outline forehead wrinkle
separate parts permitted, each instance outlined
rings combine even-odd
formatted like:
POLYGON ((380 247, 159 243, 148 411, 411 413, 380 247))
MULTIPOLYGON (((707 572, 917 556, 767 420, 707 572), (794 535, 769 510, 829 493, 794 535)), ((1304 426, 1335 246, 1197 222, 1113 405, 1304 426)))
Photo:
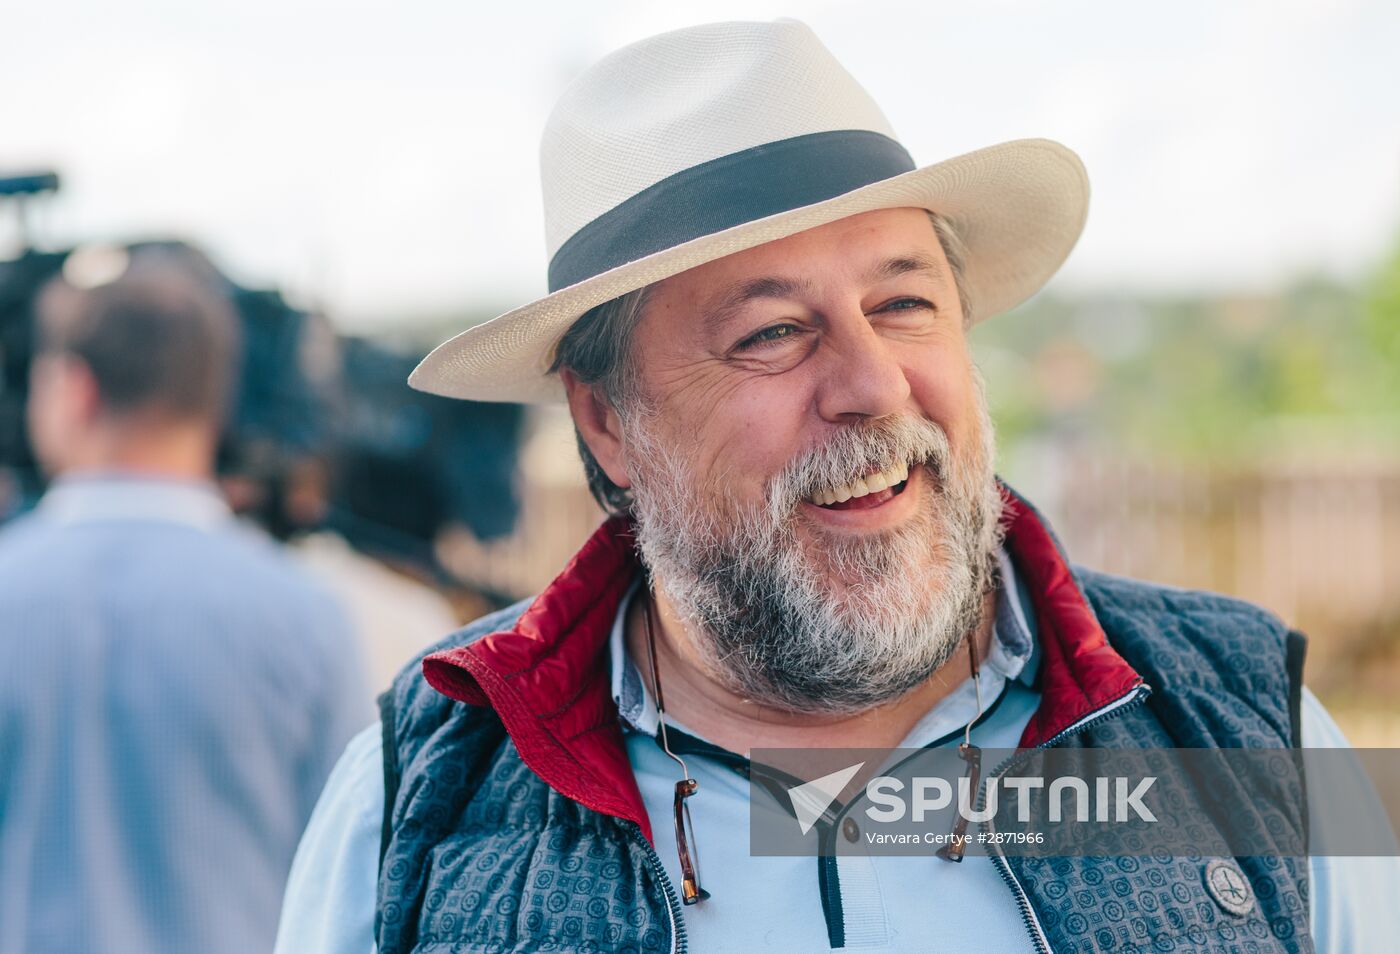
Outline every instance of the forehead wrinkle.
MULTIPOLYGON (((815 296, 815 285, 810 279, 778 276, 765 276, 735 282, 714 297, 702 311, 704 324, 712 329, 718 328, 737 315, 747 303, 761 299, 789 299, 815 296)), ((946 271, 937 260, 920 251, 910 251, 878 262, 864 273, 861 281, 870 284, 911 273, 923 274, 946 287, 949 283, 946 271)))
POLYGON ((814 285, 809 279, 766 276, 733 283, 713 299, 713 304, 704 309, 704 322, 712 328, 718 328, 731 319, 747 304, 757 299, 790 299, 814 295, 814 285))
POLYGON ((883 260, 871 268, 864 276, 865 282, 872 283, 897 277, 904 274, 917 273, 924 274, 942 284, 947 284, 946 271, 936 259, 919 252, 911 252, 883 260))

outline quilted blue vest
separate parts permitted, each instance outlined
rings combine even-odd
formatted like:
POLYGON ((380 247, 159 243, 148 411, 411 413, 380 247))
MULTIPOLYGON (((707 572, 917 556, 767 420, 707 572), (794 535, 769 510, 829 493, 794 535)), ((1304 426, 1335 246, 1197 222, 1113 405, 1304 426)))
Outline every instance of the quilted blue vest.
MULTIPOLYGON (((415 663, 404 670, 381 701, 384 733, 386 800, 375 937, 381 954, 417 952, 685 952, 683 909, 655 851, 636 823, 590 810, 551 789, 523 763, 494 709, 458 703, 429 687, 415 663)), ((1273 616, 1249 604, 1214 594, 1166 588, 1076 568, 1075 580, 1115 649, 1144 677, 1152 691, 1082 720, 1048 745, 1105 747, 1286 747, 1297 744, 1303 642, 1273 616)), ((1313 950, 1308 924, 1307 859, 1252 857, 1232 860, 1251 886, 1256 904, 1244 915, 1231 914, 1212 899, 1205 878, 1208 858, 1158 857, 998 859, 998 867, 1024 913, 1030 947, 1053 952, 1219 951, 1304 952, 1313 950)), ((510 626, 531 601, 527 600, 472 623, 440 644, 455 647, 510 626)), ((1290 803, 1272 806, 1286 822, 1301 830, 1306 809, 1299 789, 1290 803)))

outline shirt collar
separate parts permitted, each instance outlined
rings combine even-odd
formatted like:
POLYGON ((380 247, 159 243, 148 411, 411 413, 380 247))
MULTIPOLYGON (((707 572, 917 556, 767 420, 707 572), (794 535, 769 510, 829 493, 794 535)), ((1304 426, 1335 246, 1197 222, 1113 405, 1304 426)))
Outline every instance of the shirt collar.
POLYGON ((660 730, 654 704, 641 679, 639 671, 627 653, 624 633, 626 616, 631 603, 641 586, 641 577, 632 582, 621 601, 609 636, 612 696, 625 727, 654 736, 660 730))
POLYGON ((180 524, 207 530, 216 528, 232 518, 232 513, 213 482, 208 480, 176 478, 118 472, 85 472, 57 477, 42 497, 36 509, 36 515, 47 521, 65 525, 114 520, 149 521, 180 524))
MULTIPOLYGON (((1027 597, 1024 581, 1020 579, 1004 547, 998 552, 999 574, 994 622, 994 635, 988 655, 982 664, 983 679, 1001 685, 1014 680, 1028 687, 1033 685, 1038 663, 1035 630, 1025 609, 1027 597)), ((656 708, 636 666, 627 653, 624 630, 627 612, 641 585, 638 577, 631 584, 620 603, 609 637, 612 696, 625 728, 655 737, 659 729, 656 708)), ((963 693, 956 691, 935 705, 919 724, 923 728, 940 721, 939 716, 959 702, 963 693)), ((911 736, 924 733, 917 726, 911 736)), ((970 677, 965 688, 971 693, 970 677)))

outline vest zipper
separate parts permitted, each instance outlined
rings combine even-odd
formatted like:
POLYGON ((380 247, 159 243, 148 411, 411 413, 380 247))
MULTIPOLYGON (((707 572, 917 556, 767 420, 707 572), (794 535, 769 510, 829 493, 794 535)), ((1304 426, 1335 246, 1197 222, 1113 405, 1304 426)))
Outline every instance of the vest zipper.
MULTIPOLYGON (((1015 896, 1025 927, 1037 954, 1053 954, 1047 939, 1025 891, 1016 878, 999 847, 994 842, 990 847, 990 855, 999 874, 1015 896)), ((1152 691, 1145 683, 1139 683, 1123 696, 1078 721, 1036 747, 1040 749, 1049 748, 1073 734, 1079 733, 1142 703, 1152 691)), ((990 783, 1010 769, 1020 756, 1012 756, 999 765, 987 778, 990 783)), ((986 785, 978 793, 978 812, 984 808, 986 785)), ((983 826, 990 832, 994 831, 990 818, 983 826)))
POLYGON ((628 820, 627 823, 633 827, 659 879, 666 899, 671 929, 671 954, 685 954, 688 947, 688 941, 679 899, 675 892, 673 883, 669 877, 659 856, 636 822, 628 820))

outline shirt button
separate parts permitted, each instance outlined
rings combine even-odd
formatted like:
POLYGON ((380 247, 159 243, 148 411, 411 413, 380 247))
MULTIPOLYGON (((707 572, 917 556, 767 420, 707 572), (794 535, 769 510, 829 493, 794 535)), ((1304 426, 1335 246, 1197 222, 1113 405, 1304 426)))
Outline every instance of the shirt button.
POLYGON ((847 841, 853 843, 857 842, 860 832, 858 825, 854 819, 848 816, 843 821, 841 828, 843 835, 847 841))

